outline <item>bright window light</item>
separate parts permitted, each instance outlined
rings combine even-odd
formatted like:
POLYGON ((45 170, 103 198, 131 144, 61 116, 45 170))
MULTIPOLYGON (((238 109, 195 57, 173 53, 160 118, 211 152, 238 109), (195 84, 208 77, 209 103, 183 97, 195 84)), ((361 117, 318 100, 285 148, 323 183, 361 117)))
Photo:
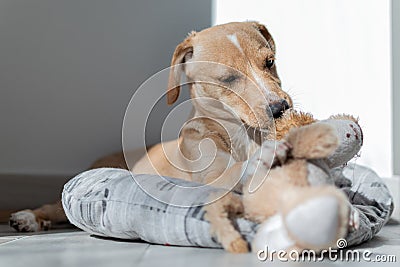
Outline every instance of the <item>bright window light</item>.
POLYGON ((355 162, 372 168, 382 176, 392 176, 391 74, 390 33, 390 0, 384 0, 278 0, 214 0, 214 25, 234 21, 255 20, 265 24, 273 36, 277 46, 277 68, 285 90, 289 92, 294 99, 296 108, 311 112, 317 119, 323 119, 338 113, 347 113, 359 116, 364 132, 364 144, 360 157, 355 162))

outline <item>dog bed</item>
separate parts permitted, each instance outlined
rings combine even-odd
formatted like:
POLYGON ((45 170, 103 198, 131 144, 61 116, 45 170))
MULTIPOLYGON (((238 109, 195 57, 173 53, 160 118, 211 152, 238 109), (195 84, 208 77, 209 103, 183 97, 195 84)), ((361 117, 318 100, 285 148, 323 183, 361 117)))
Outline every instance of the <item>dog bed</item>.
MULTIPOLYGON (((191 246, 217 248, 222 247, 210 234, 210 225, 204 218, 204 210, 203 205, 211 194, 218 193, 221 189, 203 185, 200 190, 192 190, 190 194, 183 194, 181 189, 199 185, 192 182, 153 175, 136 175, 126 170, 109 168, 100 168, 81 173, 67 183, 64 187, 62 198, 63 207, 70 222, 85 231, 98 236, 135 240, 140 239, 151 243, 184 246, 191 246), (170 199, 175 203, 191 203, 191 205, 172 205, 156 199, 149 195, 162 196, 163 200, 170 199)), ((353 208, 357 210, 360 217, 358 229, 348 233, 346 239, 348 245, 356 245, 370 239, 377 234, 389 218, 393 210, 393 201, 388 189, 378 175, 368 168, 353 164, 344 167, 332 169, 331 174, 335 181, 336 185, 346 193, 353 208)), ((257 231, 258 225, 243 218, 238 218, 235 222, 237 227, 245 239, 250 243, 257 231)))

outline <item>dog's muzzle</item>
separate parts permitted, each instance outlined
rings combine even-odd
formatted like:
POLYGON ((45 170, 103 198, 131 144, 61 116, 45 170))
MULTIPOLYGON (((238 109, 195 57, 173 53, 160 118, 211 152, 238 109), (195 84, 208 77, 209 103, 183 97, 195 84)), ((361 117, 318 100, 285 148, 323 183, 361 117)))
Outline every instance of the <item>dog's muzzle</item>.
POLYGON ((289 104, 286 100, 282 99, 269 105, 269 107, 272 113, 273 117, 274 118, 276 119, 281 117, 285 110, 289 109, 290 108, 289 104))

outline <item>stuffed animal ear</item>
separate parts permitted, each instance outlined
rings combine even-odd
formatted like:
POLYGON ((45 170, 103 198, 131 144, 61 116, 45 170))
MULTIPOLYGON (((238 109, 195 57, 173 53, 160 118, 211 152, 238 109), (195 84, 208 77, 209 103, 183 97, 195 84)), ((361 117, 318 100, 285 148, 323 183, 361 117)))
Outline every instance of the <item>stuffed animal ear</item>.
POLYGON ((192 32, 184 41, 177 46, 175 50, 172 58, 170 71, 167 92, 167 102, 169 106, 175 103, 179 96, 181 85, 180 86, 182 72, 184 71, 184 63, 191 59, 193 55, 193 50, 192 39, 196 32, 192 32))
POLYGON ((267 29, 266 26, 257 22, 254 22, 253 26, 258 30, 265 39, 267 42, 267 43, 271 50, 273 50, 275 53, 275 44, 273 39, 271 35, 267 29))

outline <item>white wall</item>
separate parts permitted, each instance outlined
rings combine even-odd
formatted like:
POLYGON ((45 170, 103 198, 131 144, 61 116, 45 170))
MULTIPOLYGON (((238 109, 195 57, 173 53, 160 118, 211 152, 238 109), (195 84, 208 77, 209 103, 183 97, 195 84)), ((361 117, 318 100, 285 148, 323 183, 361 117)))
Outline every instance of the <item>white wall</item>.
POLYGON ((121 129, 124 112, 131 96, 139 85, 151 75, 169 65, 172 53, 176 45, 192 30, 198 30, 209 26, 211 21, 211 1, 181 0, 158 1, 154 0, 136 1, 112 0, 1 0, 0 8, 0 174, 10 173, 29 174, 71 174, 85 169, 96 157, 121 149, 121 129))
POLYGON ((357 163, 368 165, 383 176, 392 176, 392 124, 390 32, 390 0, 384 0, 279 0, 248 0, 245 5, 241 0, 215 0, 214 23, 218 24, 230 21, 257 20, 265 24, 271 32, 277 44, 277 66, 284 88, 293 96, 297 107, 312 113, 318 118, 325 118, 332 114, 341 113, 349 113, 360 117, 360 123, 364 130, 365 142, 357 163))
POLYGON ((394 153, 394 158, 393 162, 394 168, 394 172, 396 175, 400 175, 400 0, 392 0, 392 48, 393 60, 392 64, 393 68, 392 72, 393 76, 393 115, 394 115, 393 119, 394 133, 393 131, 394 153))

